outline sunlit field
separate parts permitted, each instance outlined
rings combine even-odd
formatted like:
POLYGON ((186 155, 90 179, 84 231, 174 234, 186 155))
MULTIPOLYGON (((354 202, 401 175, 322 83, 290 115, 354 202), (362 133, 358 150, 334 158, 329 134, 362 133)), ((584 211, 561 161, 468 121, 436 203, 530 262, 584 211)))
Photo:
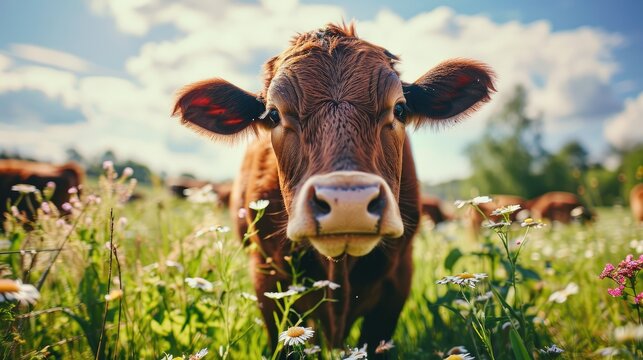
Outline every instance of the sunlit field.
MULTIPOLYGON (((229 229, 234 228, 228 211, 209 202, 197 203, 174 198, 162 187, 140 188, 126 176, 115 177, 109 174, 81 191, 82 195, 71 202, 71 214, 62 216, 54 206, 39 203, 47 194, 26 193, 23 199, 39 210, 38 220, 32 223, 21 214, 6 214, 0 253, 1 277, 40 287, 40 298, 27 288, 18 301, 0 301, 1 350, 4 359, 38 358, 155 359, 168 358, 247 359, 276 358, 291 353, 291 358, 330 359, 359 358, 359 322, 352 331, 344 349, 327 349, 317 333, 318 325, 301 314, 297 315, 316 335, 299 346, 279 346, 275 352, 270 350, 251 282, 246 253, 257 249, 245 245, 229 229), (139 200, 127 201, 133 190, 142 196, 139 200)), ((633 359, 643 357, 638 313, 631 290, 625 287, 626 296, 610 296, 607 290, 616 286, 610 279, 598 279, 606 263, 618 264, 629 254, 643 254, 643 228, 633 223, 628 207, 597 208, 597 222, 587 225, 519 226, 484 229, 476 240, 462 219, 434 227, 425 221, 414 243, 415 271, 412 290, 393 339, 380 350, 389 359, 420 359, 465 358, 452 348, 461 347, 475 359, 552 358, 587 359, 595 358, 633 359), (435 283, 447 276, 487 274, 468 286, 435 283)), ((297 294, 278 300, 282 307, 297 298, 297 294)), ((306 291, 315 291, 302 273, 306 291)), ((455 211, 464 218, 468 208, 455 211)), ((7 295, 7 281, 0 290, 7 295)))

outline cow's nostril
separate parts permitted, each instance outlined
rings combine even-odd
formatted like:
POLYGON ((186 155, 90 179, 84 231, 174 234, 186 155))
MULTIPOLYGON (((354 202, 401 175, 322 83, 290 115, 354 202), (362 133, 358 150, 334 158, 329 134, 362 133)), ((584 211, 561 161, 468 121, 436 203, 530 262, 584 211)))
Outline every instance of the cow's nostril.
POLYGON ((383 212, 385 205, 385 201, 384 197, 380 195, 380 196, 375 197, 374 199, 370 201, 367 207, 367 211, 372 214, 374 215, 381 216, 383 212))
POLYGON ((318 216, 322 216, 330 213, 331 211, 331 206, 325 201, 319 198, 314 193, 312 199, 311 203, 314 214, 318 216))

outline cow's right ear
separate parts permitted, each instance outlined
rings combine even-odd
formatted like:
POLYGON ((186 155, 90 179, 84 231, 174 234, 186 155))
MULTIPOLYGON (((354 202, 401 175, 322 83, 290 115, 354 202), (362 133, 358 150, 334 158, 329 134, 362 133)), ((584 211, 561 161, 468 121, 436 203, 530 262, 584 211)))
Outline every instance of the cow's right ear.
POLYGON ((181 116, 181 123, 199 132, 214 136, 241 134, 245 130, 255 126, 256 121, 265 110, 265 105, 256 96, 237 87, 222 79, 212 79, 195 83, 187 86, 179 93, 179 97, 173 111, 173 116, 181 116))

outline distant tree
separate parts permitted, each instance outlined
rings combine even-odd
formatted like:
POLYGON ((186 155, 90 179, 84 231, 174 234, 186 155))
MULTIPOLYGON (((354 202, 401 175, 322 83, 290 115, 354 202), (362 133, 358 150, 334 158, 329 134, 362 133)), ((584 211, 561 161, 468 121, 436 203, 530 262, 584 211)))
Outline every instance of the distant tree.
POLYGON ((67 161, 72 161, 76 162, 80 164, 85 164, 86 162, 84 158, 80 152, 79 152, 74 148, 72 147, 65 150, 66 156, 67 161))
POLYGON ((524 88, 517 87, 514 95, 507 103, 501 111, 490 119, 484 134, 480 140, 472 144, 467 148, 466 152, 470 160, 473 171, 471 181, 479 190, 480 194, 494 194, 499 193, 514 194, 529 197, 535 196, 542 192, 542 185, 536 172, 537 168, 542 168, 542 161, 545 155, 541 140, 541 134, 542 120, 526 116, 527 97, 524 88))
POLYGON ((578 192, 583 180, 582 178, 588 168, 588 153, 582 145, 576 141, 572 141, 563 146, 557 153, 545 155, 544 164, 541 171, 542 183, 543 191, 557 191, 578 192))

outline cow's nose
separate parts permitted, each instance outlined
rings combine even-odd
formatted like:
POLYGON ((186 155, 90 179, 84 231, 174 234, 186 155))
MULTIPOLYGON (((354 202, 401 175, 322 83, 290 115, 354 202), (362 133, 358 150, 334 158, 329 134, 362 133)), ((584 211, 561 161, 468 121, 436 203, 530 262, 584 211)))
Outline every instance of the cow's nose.
POLYGON ((377 233, 379 223, 386 201, 380 188, 380 184, 349 184, 336 186, 320 185, 313 184, 311 191, 311 199, 310 203, 312 215, 316 218, 320 234, 351 233, 377 233))

